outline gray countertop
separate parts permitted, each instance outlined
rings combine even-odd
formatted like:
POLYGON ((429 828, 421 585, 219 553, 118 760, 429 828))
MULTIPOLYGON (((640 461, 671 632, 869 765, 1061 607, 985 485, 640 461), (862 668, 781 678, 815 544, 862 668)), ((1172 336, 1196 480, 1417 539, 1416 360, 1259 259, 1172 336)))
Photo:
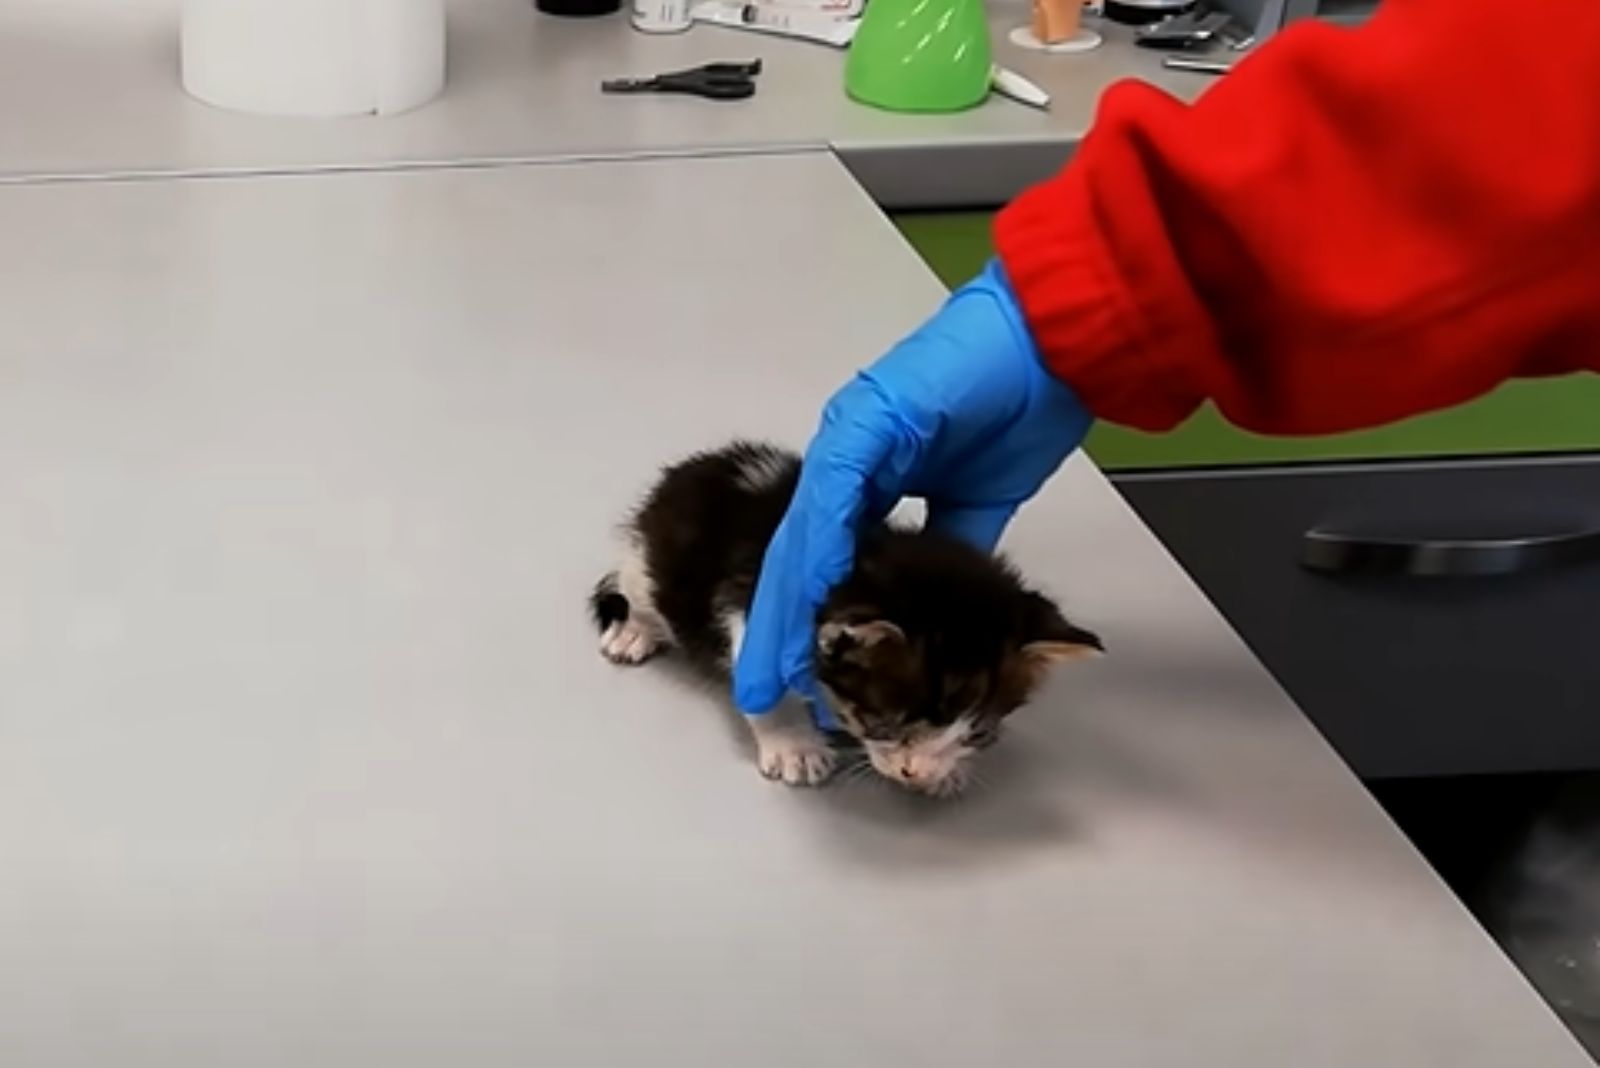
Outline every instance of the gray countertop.
POLYGON ((11 0, 0 6, 0 178, 33 179, 50 176, 293 170, 506 160, 770 151, 798 147, 833 147, 880 202, 892 207, 997 203, 1060 166, 1089 124, 1099 94, 1118 78, 1141 77, 1187 95, 1209 83, 1203 76, 1163 71, 1156 55, 1134 48, 1122 27, 1106 26, 1107 45, 1083 56, 1051 56, 1020 51, 1005 40, 1005 31, 1027 19, 1027 3, 1004 0, 993 5, 997 59, 1047 87, 1055 102, 1047 114, 999 97, 968 113, 937 116, 892 115, 853 103, 842 90, 843 53, 820 46, 704 26, 668 38, 638 34, 619 16, 585 22, 541 16, 527 0, 451 0, 450 75, 445 95, 422 109, 397 117, 318 121, 253 117, 214 110, 186 97, 179 88, 176 37, 179 0, 11 0), (670 97, 604 97, 596 90, 602 78, 689 66, 711 58, 765 58, 758 97, 734 104, 670 97))
POLYGON ((1109 638, 1109 658, 1060 676, 994 753, 983 790, 957 804, 928 804, 864 781, 799 792, 761 781, 726 710, 661 666, 629 671, 601 662, 582 611, 585 587, 610 561, 606 533, 662 460, 741 432, 801 442, 827 389, 932 309, 941 292, 836 161, 817 154, 232 180, 31 184, 0 189, 0 231, 20 254, 0 260, 0 474, 9 502, 0 533, 0 1063, 12 1068, 525 1068, 529 1065, 1038 1066, 1261 1068, 1586 1068, 1590 1063, 1093 467, 1077 459, 1017 521, 1008 544, 1021 566, 1109 638), (716 210, 682 211, 685 189, 716 210))

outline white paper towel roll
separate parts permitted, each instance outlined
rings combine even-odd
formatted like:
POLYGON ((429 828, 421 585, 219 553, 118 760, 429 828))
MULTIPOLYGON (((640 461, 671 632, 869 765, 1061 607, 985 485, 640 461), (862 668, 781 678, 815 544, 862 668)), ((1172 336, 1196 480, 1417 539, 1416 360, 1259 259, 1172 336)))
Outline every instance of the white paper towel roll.
POLYGON ((186 91, 207 103, 235 110, 278 115, 325 116, 395 113, 419 106, 440 93, 445 79, 445 0, 184 0, 181 33, 182 77, 186 91))

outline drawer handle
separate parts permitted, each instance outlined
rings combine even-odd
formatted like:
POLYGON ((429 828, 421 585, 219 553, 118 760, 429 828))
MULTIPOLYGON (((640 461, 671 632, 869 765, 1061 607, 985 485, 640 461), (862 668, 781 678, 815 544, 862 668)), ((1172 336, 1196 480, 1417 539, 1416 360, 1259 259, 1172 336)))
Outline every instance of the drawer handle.
POLYGON ((1308 570, 1330 574, 1364 574, 1428 576, 1484 576, 1518 574, 1551 567, 1600 559, 1600 528, 1525 535, 1470 538, 1414 538, 1359 534, 1318 527, 1307 531, 1302 541, 1301 565, 1308 570))

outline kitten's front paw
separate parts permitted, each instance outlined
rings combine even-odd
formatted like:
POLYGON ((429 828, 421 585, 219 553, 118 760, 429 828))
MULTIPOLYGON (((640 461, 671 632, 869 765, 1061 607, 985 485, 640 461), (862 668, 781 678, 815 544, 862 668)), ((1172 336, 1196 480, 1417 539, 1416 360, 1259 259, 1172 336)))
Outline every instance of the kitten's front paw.
POLYGON ((794 786, 818 785, 832 774, 837 762, 837 755, 825 736, 814 730, 794 728, 766 731, 757 737, 758 765, 763 776, 794 786))

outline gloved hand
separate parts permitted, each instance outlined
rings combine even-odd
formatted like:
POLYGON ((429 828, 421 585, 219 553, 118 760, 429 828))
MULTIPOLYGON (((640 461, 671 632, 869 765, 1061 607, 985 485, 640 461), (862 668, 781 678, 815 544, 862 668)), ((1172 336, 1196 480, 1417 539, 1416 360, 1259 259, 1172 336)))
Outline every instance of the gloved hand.
POLYGON ((997 260, 957 292, 932 319, 835 394, 825 407, 820 429, 808 448, 794 501, 769 546, 734 672, 734 700, 747 715, 765 712, 793 688, 816 703, 810 675, 817 610, 831 589, 851 569, 858 524, 883 518, 904 495, 925 497, 930 526, 991 550, 1019 505, 1031 497, 1085 437, 1092 420, 1068 388, 1045 371, 1014 294, 997 260))

